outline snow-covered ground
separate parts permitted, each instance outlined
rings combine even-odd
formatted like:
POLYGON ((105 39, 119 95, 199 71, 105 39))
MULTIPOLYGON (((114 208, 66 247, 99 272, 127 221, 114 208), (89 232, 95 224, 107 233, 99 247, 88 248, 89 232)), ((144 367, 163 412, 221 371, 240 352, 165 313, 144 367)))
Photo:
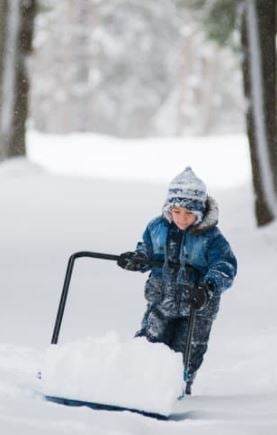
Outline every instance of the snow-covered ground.
MULTIPOLYGON (((116 435, 165 434, 219 435, 226 434, 275 434, 277 430, 276 404, 277 400, 276 291, 277 224, 258 230, 255 226, 247 144, 244 137, 188 138, 123 142, 110 138, 90 135, 42 136, 32 132, 28 137, 28 153, 30 161, 20 159, 0 164, 1 213, 0 240, 1 271, 0 276, 1 301, 0 310, 0 431, 4 435, 79 434, 116 435), (161 422, 135 414, 98 411, 64 407, 41 400, 36 372, 41 367, 44 352, 50 341, 68 257, 75 251, 87 250, 117 254, 134 248, 148 220, 159 213, 166 193, 167 183, 188 164, 207 182, 210 194, 218 200, 220 211, 220 225, 238 256, 239 272, 234 287, 224 294, 220 313, 215 323, 206 359, 195 383, 192 397, 177 403, 173 411, 173 421, 161 422)), ((118 334, 123 341, 131 338, 138 327, 145 305, 143 294, 144 275, 122 271, 112 262, 88 259, 77 260, 61 332, 61 342, 67 343, 90 336, 102 337, 112 332, 118 334)))

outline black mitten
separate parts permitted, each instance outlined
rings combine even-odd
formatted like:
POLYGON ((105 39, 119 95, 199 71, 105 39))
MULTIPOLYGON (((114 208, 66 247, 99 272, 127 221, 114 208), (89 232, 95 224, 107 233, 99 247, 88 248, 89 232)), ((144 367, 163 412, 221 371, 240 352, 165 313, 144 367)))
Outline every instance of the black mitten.
POLYGON ((134 251, 135 252, 128 252, 122 253, 117 261, 118 266, 126 270, 134 271, 138 271, 142 269, 142 268, 145 264, 146 256, 138 252, 134 251))
POLYGON ((213 292, 213 285, 210 283, 206 283, 204 284, 200 284, 195 290, 192 296, 192 297, 191 301, 195 308, 195 309, 200 310, 204 308, 208 303, 212 296, 213 292))

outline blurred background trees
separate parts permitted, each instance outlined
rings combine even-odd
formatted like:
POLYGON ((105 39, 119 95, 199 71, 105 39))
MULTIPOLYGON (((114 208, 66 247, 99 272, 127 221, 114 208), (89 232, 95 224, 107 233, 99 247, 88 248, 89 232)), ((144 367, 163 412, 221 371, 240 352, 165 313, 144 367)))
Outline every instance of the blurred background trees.
POLYGON ((263 225, 277 218, 277 111, 276 98, 277 92, 276 69, 277 65, 276 60, 277 5, 276 0, 214 0, 210 1, 204 0, 188 0, 188 2, 182 2, 190 5, 198 19, 202 23, 208 38, 215 40, 219 45, 226 44, 236 51, 240 50, 244 92, 247 104, 246 109, 246 123, 250 149, 253 183, 255 198, 255 212, 258 225, 263 225))
POLYGON ((1 0, 0 5, 0 159, 25 154, 25 126, 28 115, 28 102, 29 80, 26 65, 27 59, 31 52, 33 33, 35 10, 35 0, 24 1, 16 0, 1 0))
POLYGON ((254 2, 247 0, 244 5, 241 30, 242 49, 244 53, 243 64, 244 88, 248 103, 246 117, 252 167, 253 183, 255 195, 255 209, 258 225, 263 225, 277 218, 277 110, 276 101, 277 89, 276 70, 277 64, 276 60, 277 4, 275 0, 258 0, 254 2))
POLYGON ((58 0, 2 0, 0 6, 0 158, 25 154, 25 130, 27 118, 29 127, 45 133, 93 132, 126 138, 133 137, 200 135, 241 133, 247 130, 249 139, 255 197, 255 207, 258 226, 277 218, 276 69, 276 0, 146 0, 82 0, 78 1, 58 0), (26 109, 29 98, 29 115, 26 109), (30 77, 31 87, 28 95, 30 77))
POLYGON ((34 127, 44 132, 61 133, 73 131, 91 131, 123 137, 144 137, 158 135, 207 134, 221 132, 243 131, 243 109, 239 65, 239 60, 227 46, 219 48, 209 41, 190 8, 181 6, 177 0, 116 0, 94 0, 77 2, 40 0, 42 9, 36 20, 35 50, 32 65, 32 118, 34 127))

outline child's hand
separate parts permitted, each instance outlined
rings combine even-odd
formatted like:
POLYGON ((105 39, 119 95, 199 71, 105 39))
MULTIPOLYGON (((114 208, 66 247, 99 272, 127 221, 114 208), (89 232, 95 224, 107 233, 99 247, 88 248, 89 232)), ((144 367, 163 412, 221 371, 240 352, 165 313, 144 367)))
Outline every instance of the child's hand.
POLYGON ((194 292, 191 301, 194 306, 197 310, 200 310, 204 308, 208 303, 212 296, 213 290, 212 286, 209 282, 205 284, 200 284, 194 292))
POLYGON ((117 261, 118 266, 126 270, 135 271, 139 271, 145 264, 146 257, 142 254, 135 251, 136 252, 128 252, 122 253, 117 261))

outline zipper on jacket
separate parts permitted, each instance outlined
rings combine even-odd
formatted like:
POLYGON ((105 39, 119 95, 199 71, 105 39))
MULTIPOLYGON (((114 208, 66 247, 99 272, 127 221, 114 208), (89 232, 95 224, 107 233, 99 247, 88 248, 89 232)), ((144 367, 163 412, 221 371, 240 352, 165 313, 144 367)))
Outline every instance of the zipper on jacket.
MULTIPOLYGON (((182 287, 180 283, 178 281, 178 277, 177 275, 176 289, 177 293, 176 295, 176 299, 177 315, 180 316, 180 312, 182 295, 182 287)), ((186 231, 184 231, 182 235, 181 243, 180 244, 179 255, 180 267, 178 273, 179 274, 183 266, 184 268, 185 266, 185 264, 183 264, 182 259, 184 257, 183 253, 185 244, 186 235, 186 231)))

